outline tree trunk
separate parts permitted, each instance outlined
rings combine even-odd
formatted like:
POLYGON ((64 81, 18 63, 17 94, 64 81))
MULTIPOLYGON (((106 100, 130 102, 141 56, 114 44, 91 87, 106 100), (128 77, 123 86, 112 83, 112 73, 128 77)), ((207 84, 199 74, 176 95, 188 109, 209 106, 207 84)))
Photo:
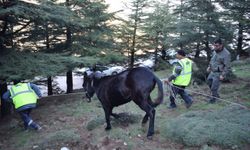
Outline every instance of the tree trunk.
MULTIPOLYGON (((1 118, 2 118, 10 114, 11 114, 13 108, 11 103, 7 102, 5 102, 1 99, 1 118)), ((2 96, 8 89, 7 88, 7 84, 5 81, 4 83, 0 83, 0 90, 1 88, 0 93, 1 98, 2 96)))
MULTIPOLYGON (((181 7, 180 20, 184 19, 183 18, 183 10, 184 12, 183 7, 183 0, 181 0, 181 7)), ((183 45, 181 41, 179 44, 181 50, 183 50, 183 45)), ((180 40, 182 41, 183 34, 181 31, 180 36, 180 40)))
POLYGON ((134 64, 134 58, 135 50, 136 36, 137 29, 138 17, 139 5, 137 1, 136 8, 135 21, 134 19, 135 23, 134 21, 133 37, 132 42, 131 55, 130 64, 130 68, 133 68, 134 64))
POLYGON ((50 75, 47 79, 47 83, 48 91, 47 90, 48 94, 49 95, 53 95, 52 81, 52 77, 50 75))
POLYGON ((159 49, 158 48, 157 46, 155 49, 154 56, 154 60, 155 58, 154 62, 155 66, 153 67, 155 72, 156 69, 158 64, 158 60, 157 55, 159 49))
MULTIPOLYGON (((71 70, 67 72, 66 82, 67 84, 67 91, 65 92, 70 93, 73 91, 73 79, 72 70, 71 70)), ((72 43, 72 37, 71 30, 69 26, 67 26, 66 31, 66 44, 67 48, 71 47, 72 43)), ((66 6, 69 7, 70 7, 70 5, 69 0, 66 0, 66 6)))
POLYGON ((244 53, 242 49, 243 37, 243 27, 241 23, 239 23, 238 26, 239 27, 238 30, 239 30, 238 32, 238 36, 237 43, 238 41, 237 46, 237 54, 240 56, 244 53))
POLYGON ((131 51, 130 62, 130 68, 133 68, 134 64, 134 60, 135 48, 135 39, 137 27, 135 26, 133 34, 133 38, 131 51))
POLYGON ((207 54, 207 60, 210 61, 211 57, 211 50, 209 46, 209 42, 207 40, 205 43, 205 50, 207 54))
POLYGON ((72 93, 73 89, 73 78, 72 71, 71 70, 67 72, 67 76, 66 80, 67 86, 67 93, 72 93))
MULTIPOLYGON (((45 35, 46 47, 47 51, 50 47, 49 35, 49 31, 48 22, 46 22, 45 25, 45 35)), ((47 87, 48 91, 47 89, 48 95, 53 95, 52 79, 52 78, 53 77, 49 76, 47 78, 47 87)))
POLYGON ((200 52, 200 43, 197 43, 195 55, 195 58, 199 58, 200 52))

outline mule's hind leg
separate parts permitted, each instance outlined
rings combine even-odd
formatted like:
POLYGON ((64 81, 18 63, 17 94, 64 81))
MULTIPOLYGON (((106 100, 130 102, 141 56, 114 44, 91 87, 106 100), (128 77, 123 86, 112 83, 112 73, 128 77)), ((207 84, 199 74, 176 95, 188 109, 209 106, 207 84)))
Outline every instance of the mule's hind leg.
POLYGON ((150 118, 148 131, 147 136, 150 140, 151 139, 153 134, 154 134, 154 125, 155 113, 155 109, 149 104, 145 101, 143 101, 139 104, 138 104, 140 108, 146 112, 146 114, 143 119, 144 120, 148 116, 150 118))
MULTIPOLYGON (((143 118, 142 123, 142 125, 145 125, 147 123, 149 116, 148 117, 147 112, 143 118)), ((152 102, 151 97, 149 95, 148 100, 149 104, 152 106, 153 105, 152 102)))
POLYGON ((142 123, 142 125, 145 125, 147 123, 148 119, 149 116, 147 114, 147 112, 143 118, 142 123))
POLYGON ((110 120, 111 110, 113 110, 109 108, 104 106, 103 109, 104 107, 105 117, 107 126, 106 126, 105 130, 110 130, 111 128, 110 120))

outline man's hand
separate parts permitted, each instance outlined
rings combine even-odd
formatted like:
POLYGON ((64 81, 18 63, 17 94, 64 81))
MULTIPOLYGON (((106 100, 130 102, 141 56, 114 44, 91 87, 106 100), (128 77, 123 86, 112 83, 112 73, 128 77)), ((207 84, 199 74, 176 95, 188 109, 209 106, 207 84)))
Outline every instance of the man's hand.
POLYGON ((224 80, 224 76, 222 75, 221 74, 219 78, 221 81, 224 80))
POLYGON ((208 67, 207 70, 208 73, 212 72, 211 71, 211 67, 208 67))
POLYGON ((165 84, 169 84, 171 82, 169 80, 165 80, 164 82, 165 84))

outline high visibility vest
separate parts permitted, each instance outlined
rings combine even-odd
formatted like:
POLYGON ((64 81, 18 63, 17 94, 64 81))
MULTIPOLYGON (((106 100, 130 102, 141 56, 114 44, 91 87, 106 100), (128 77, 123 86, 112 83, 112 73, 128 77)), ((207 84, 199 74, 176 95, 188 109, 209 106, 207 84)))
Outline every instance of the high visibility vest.
MULTIPOLYGON (((184 86, 188 86, 191 80, 192 70, 192 61, 190 59, 186 58, 182 59, 178 61, 182 68, 182 70, 179 76, 176 77, 175 80, 174 80, 171 82, 175 85, 184 86)), ((174 67, 173 73, 175 73, 175 69, 174 67)))
POLYGON ((14 105, 16 109, 22 106, 29 104, 36 104, 37 100, 37 96, 34 91, 33 91, 28 83, 18 83, 17 85, 13 85, 10 90, 12 100, 13 100, 14 105))

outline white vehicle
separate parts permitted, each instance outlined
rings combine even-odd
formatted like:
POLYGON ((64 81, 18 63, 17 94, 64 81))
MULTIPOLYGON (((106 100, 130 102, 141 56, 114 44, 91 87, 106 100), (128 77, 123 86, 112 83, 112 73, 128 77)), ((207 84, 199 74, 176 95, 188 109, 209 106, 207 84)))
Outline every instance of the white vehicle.
POLYGON ((125 68, 121 66, 113 66, 115 67, 110 67, 105 70, 104 70, 101 72, 105 74, 103 75, 114 75, 119 73, 125 70, 125 68))
POLYGON ((168 64, 173 65, 178 62, 178 59, 171 59, 167 61, 170 63, 168 64))
POLYGON ((149 59, 146 60, 141 62, 140 62, 139 66, 151 68, 153 68, 154 64, 153 60, 149 59))

